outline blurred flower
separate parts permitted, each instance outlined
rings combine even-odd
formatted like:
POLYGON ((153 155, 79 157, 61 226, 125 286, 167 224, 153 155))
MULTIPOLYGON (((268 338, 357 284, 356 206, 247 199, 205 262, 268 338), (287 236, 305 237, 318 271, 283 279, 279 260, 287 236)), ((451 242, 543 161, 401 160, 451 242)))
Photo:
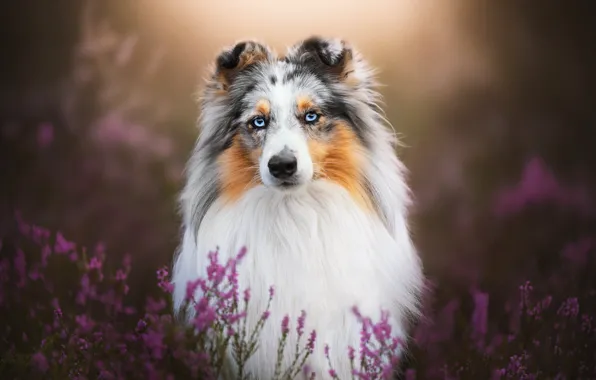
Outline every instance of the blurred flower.
POLYGON ((16 257, 14 259, 14 267, 18 276, 19 280, 16 287, 23 288, 26 284, 27 276, 26 265, 26 261, 24 252, 18 248, 16 257))
POLYGON ((484 337, 486 335, 487 331, 488 311, 489 295, 477 290, 473 290, 474 305, 474 309, 472 317, 472 323, 474 331, 474 334, 480 337, 484 337))
POLYGON ((499 215, 509 215, 518 212, 527 205, 548 202, 555 202, 560 205, 573 208, 583 213, 587 213, 592 212, 592 203, 585 190, 577 187, 572 187, 561 185, 539 157, 535 157, 527 162, 522 173, 521 178, 519 183, 513 187, 507 188, 497 194, 495 202, 495 212, 499 215))
POLYGON ((564 258, 577 265, 583 265, 587 264, 588 254, 594 246, 592 238, 587 237, 574 242, 570 243, 565 246, 561 254, 564 258))
POLYGON ((43 353, 39 352, 32 355, 31 360, 32 365, 38 370, 43 373, 47 372, 49 368, 49 365, 47 359, 43 353))
MULTIPOLYGON (((191 326, 177 323, 168 307, 169 287, 167 268, 157 270, 157 281, 162 291, 159 296, 149 295, 143 308, 137 309, 126 304, 122 292, 132 265, 129 255, 113 274, 103 260, 104 253, 101 249, 85 264, 86 254, 72 263, 52 253, 48 231, 19 220, 19 228, 29 242, 11 251, 12 256, 0 259, 0 310, 5 316, 18 315, 11 322, 0 326, 0 337, 5 342, 14 337, 19 343, 7 347, 9 354, 0 369, 0 377, 5 376, 4 368, 15 368, 10 360, 18 355, 31 359, 31 367, 47 373, 50 369, 67 373, 69 378, 80 379, 97 376, 106 379, 128 378, 127 374, 136 373, 145 378, 167 378, 182 368, 186 378, 215 378, 222 355, 231 350, 244 361, 258 350, 260 331, 270 316, 268 304, 253 332, 246 328, 246 311, 238 308, 239 300, 237 268, 246 251, 241 249, 237 256, 223 264, 218 261, 217 250, 209 256, 208 276, 187 284, 190 296, 187 303, 196 311, 190 319, 191 326), (11 281, 24 274, 37 279, 17 288, 11 281), (25 298, 29 293, 37 295, 35 301, 25 298), (60 262, 58 275, 52 272, 60 262)), ((435 316, 436 324, 422 323, 420 329, 449 331, 446 339, 434 332, 426 333, 434 339, 416 339, 414 362, 420 358, 425 359, 421 365, 404 362, 405 378, 486 378, 509 378, 513 379, 566 378, 560 369, 562 361, 574 361, 579 378, 592 378, 594 369, 590 352, 595 331, 590 303, 583 299, 596 296, 594 289, 580 289, 581 294, 568 298, 569 289, 555 288, 561 292, 544 295, 545 283, 528 281, 519 287, 520 308, 506 308, 518 300, 512 296, 504 302, 505 320, 515 313, 521 322, 521 329, 490 335, 489 330, 489 294, 473 289, 474 310, 465 315, 456 297, 435 316), (535 360, 536 354, 551 352, 553 357, 548 362, 535 360), (485 337, 486 347, 473 344, 478 336, 485 337), (471 335, 453 333, 456 327, 458 332, 471 330, 471 335), (558 309, 551 308, 563 299, 558 309)), ((374 321, 354 307, 352 311, 361 326, 359 347, 324 347, 323 352, 328 357, 330 350, 344 351, 354 370, 353 379, 387 379, 394 375, 403 343, 394 332, 389 313, 381 310, 379 320, 374 321)), ((307 357, 314 352, 318 332, 313 329, 303 347, 296 346, 292 375, 299 375, 302 370, 310 379, 315 377, 306 364, 307 357)), ((62 252, 77 253, 76 246, 57 233, 55 248, 62 252)), ((296 332, 299 337, 305 333, 307 315, 303 310, 297 318, 296 332)), ((286 315, 281 322, 282 333, 290 335, 290 317, 286 315)), ((327 375, 334 377, 338 374, 328 361, 327 375)), ((250 302, 250 292, 247 288, 242 295, 246 305, 250 302)), ((269 291, 270 303, 275 293, 272 286, 269 291)), ((490 298, 498 306, 498 298, 490 298)))
POLYGON ((575 317, 578 315, 579 311, 579 305, 578 300, 575 296, 564 301, 557 312, 560 315, 568 317, 575 317))
POLYGON ((283 335, 287 335, 289 332, 289 316, 287 315, 285 315, 282 320, 281 327, 282 333, 283 335))
POLYGON ((37 143, 40 148, 45 148, 49 146, 53 142, 54 136, 54 126, 50 123, 43 123, 38 126, 37 137, 37 143))
POLYGON ((54 252, 60 254, 64 254, 69 253, 74 250, 76 249, 76 245, 73 243, 66 240, 60 232, 59 231, 56 235, 56 239, 55 243, 54 252))

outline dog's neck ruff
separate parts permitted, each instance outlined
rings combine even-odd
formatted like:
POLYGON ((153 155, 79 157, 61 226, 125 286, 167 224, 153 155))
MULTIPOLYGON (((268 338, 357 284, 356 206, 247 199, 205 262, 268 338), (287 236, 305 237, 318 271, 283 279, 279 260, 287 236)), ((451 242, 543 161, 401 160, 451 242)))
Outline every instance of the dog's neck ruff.
MULTIPOLYGON (((271 314, 261 335, 259 349, 249 362, 248 369, 258 378, 271 379, 275 365, 277 345, 281 334, 280 322, 285 314, 294 324, 303 309, 307 313, 305 331, 317 330, 317 347, 308 364, 317 374, 317 378, 328 378, 328 369, 322 348, 328 343, 332 362, 340 378, 351 378, 347 351, 348 346, 359 347, 360 326, 350 309, 355 305, 365 314, 375 319, 379 318, 381 308, 391 313, 391 324, 395 333, 405 338, 405 318, 408 313, 415 311, 417 293, 421 283, 421 271, 419 262, 407 232, 405 219, 396 220, 398 233, 389 230, 373 211, 363 209, 342 186, 323 180, 318 180, 297 191, 284 193, 261 185, 249 190, 238 200, 232 203, 219 199, 212 204, 199 227, 188 226, 174 273, 176 308, 184 296, 186 282, 206 275, 207 253, 219 247, 220 259, 224 261, 236 255, 240 248, 245 246, 249 252, 238 268, 240 289, 250 287, 252 296, 247 316, 250 327, 260 318, 267 304, 269 286, 274 285, 277 292, 270 309, 271 314)), ((296 336, 292 330, 285 352, 285 366, 292 362, 296 336)))

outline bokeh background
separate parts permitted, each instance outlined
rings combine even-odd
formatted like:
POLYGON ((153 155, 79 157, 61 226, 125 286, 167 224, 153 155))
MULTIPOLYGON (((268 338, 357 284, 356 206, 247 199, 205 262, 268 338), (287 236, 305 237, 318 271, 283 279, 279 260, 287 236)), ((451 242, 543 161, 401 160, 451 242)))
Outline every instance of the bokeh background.
MULTIPOLYGON (((182 184, 182 171, 198 132, 196 98, 208 65, 222 47, 244 38, 258 38, 279 50, 313 34, 342 37, 354 44, 379 71, 388 116, 405 145, 398 152, 410 170, 409 180, 416 201, 412 214, 412 231, 434 291, 429 302, 425 332, 435 341, 446 342, 454 356, 477 308, 479 296, 487 296, 489 326, 504 333, 513 328, 507 314, 515 307, 519 285, 528 280, 552 287, 552 280, 563 281, 568 296, 593 284, 596 217, 596 15, 592 1, 454 0, 450 1, 378 0, 356 1, 323 0, 283 1, 61 1, 14 1, 2 5, 0 25, 2 44, 0 64, 0 230, 7 235, 16 228, 12 217, 17 209, 30 221, 62 232, 72 240, 91 246, 101 242, 107 247, 108 259, 118 260, 126 253, 132 254, 131 297, 141 300, 155 287, 155 269, 170 262, 180 234, 176 198, 182 184)), ((444 360, 445 353, 426 348, 413 356, 412 361, 444 360)))

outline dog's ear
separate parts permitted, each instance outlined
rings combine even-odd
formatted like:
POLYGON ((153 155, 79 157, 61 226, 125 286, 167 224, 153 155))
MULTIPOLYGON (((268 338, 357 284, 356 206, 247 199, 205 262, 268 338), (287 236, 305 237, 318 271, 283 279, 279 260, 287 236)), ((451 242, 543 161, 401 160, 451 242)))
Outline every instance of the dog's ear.
POLYGON ((286 58, 291 61, 296 61, 305 64, 313 65, 317 70, 322 70, 331 75, 340 81, 349 82, 354 71, 355 53, 352 48, 346 41, 339 39, 327 39, 317 36, 313 36, 291 47, 286 58))
POLYGON ((255 41, 248 40, 239 42, 232 47, 225 48, 217 57, 215 67, 214 79, 222 90, 227 90, 239 73, 248 67, 257 63, 273 59, 273 54, 267 46, 255 41))

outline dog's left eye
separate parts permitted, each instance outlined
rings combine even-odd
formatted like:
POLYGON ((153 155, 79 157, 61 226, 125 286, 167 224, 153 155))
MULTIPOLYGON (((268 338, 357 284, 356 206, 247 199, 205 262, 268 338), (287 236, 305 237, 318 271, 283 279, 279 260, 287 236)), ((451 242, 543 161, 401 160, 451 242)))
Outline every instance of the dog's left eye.
POLYGON ((255 117, 251 122, 251 124, 254 128, 259 129, 265 128, 267 124, 267 120, 263 117, 255 117))
POLYGON ((305 114, 304 118, 307 123, 312 123, 316 122, 319 118, 319 116, 317 113, 313 112, 309 112, 305 114))

